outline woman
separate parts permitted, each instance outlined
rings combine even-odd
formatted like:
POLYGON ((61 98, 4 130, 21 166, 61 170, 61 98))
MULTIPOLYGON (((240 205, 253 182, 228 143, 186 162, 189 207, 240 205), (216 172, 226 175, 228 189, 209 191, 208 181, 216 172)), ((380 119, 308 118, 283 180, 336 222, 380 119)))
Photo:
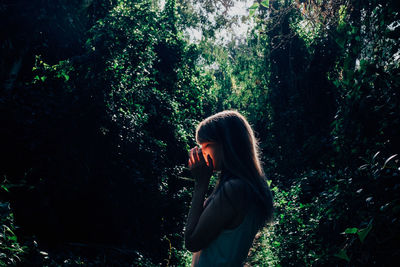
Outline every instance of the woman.
POLYGON ((257 143, 252 129, 246 119, 236 111, 224 111, 207 118, 198 125, 196 132, 196 140, 200 147, 191 148, 188 164, 195 181, 192 203, 189 213, 185 231, 185 244, 187 249, 193 252, 192 266, 242 266, 258 230, 267 222, 271 220, 273 206, 271 193, 265 179, 259 158, 257 143), (209 182, 213 171, 221 171, 218 182, 211 195, 204 201, 209 182))

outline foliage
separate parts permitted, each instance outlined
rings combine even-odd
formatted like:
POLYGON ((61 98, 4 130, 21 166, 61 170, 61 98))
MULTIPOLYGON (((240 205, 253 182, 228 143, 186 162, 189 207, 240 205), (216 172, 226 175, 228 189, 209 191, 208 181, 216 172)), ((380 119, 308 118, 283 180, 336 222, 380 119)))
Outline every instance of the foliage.
POLYGON ((15 229, 14 216, 10 209, 9 203, 0 203, 0 222, 1 226, 0 241, 0 266, 4 266, 15 265, 19 263, 24 255, 26 248, 25 246, 21 246, 20 242, 18 242, 18 238, 15 233, 15 229))
MULTIPOLYGON (((398 246, 393 245, 394 239, 386 240, 386 249, 376 249, 370 236, 375 236, 378 230, 384 233, 388 228, 382 225, 394 219, 395 210, 383 217, 380 210, 386 210, 397 202, 398 188, 390 177, 397 176, 396 167, 391 168, 387 176, 383 174, 385 164, 369 160, 379 150, 385 162, 395 161, 399 146, 393 130, 398 128, 398 95, 396 91, 398 76, 397 47, 394 40, 395 36, 396 14, 391 3, 380 5, 349 4, 341 1, 329 1, 322 4, 316 1, 287 3, 271 2, 273 8, 265 9, 256 2, 250 10, 258 23, 247 39, 257 41, 258 46, 253 46, 247 51, 240 45, 233 44, 224 57, 216 56, 219 68, 213 73, 220 89, 216 90, 217 99, 223 100, 222 109, 233 107, 241 109, 255 124, 266 156, 264 161, 268 176, 274 181, 277 223, 264 231, 255 244, 256 249, 248 261, 257 265, 307 266, 312 265, 322 266, 340 264, 341 259, 351 264, 366 265, 378 262, 386 263, 385 253, 395 256, 398 251, 398 246), (235 72, 246 60, 233 61, 238 52, 244 50, 252 65, 243 67, 243 72, 235 72), (266 96, 257 91, 255 82, 247 77, 256 69, 256 77, 266 79, 261 84, 266 96), (233 89, 243 77, 248 81, 249 91, 243 86, 237 91, 244 94, 234 102, 236 93, 233 89), (257 112, 245 105, 250 94, 254 94, 257 112), (259 61, 248 55, 257 51, 257 47, 262 47, 260 51, 264 58, 259 61), (375 171, 360 173, 358 168, 361 164, 365 170, 375 165, 375 171), (380 209, 375 211, 369 204, 371 200, 380 209), (359 199, 365 200, 368 206, 360 203, 359 199), (392 194, 385 194, 389 190, 393 190, 392 194), (371 58, 361 61, 365 56, 371 58)), ((387 235, 392 237, 399 229, 397 224, 387 235)))
POLYGON ((399 258, 399 219, 400 204, 399 123, 399 13, 395 1, 316 1, 255 1, 248 11, 254 26, 244 40, 237 38, 223 44, 215 37, 218 30, 237 24, 240 18, 227 15, 235 1, 167 1, 161 10, 158 1, 99 0, 81 1, 56 0, 31 3, 20 2, 0 4, 0 12, 6 35, 1 40, 0 74, 2 85, 0 99, 0 144, 5 158, 0 164, 0 175, 8 178, 2 185, 2 227, 0 260, 2 264, 73 265, 121 265, 150 266, 154 265, 181 266, 190 265, 191 255, 183 246, 183 228, 189 204, 192 184, 186 169, 187 151, 194 143, 194 127, 202 118, 225 109, 237 109, 247 117, 256 131, 263 154, 264 169, 271 183, 275 201, 275 222, 257 235, 247 263, 259 266, 355 266, 388 265, 399 258), (203 32, 199 44, 191 44, 185 37, 193 29, 203 32))
MULTIPOLYGON (((202 117, 207 103, 206 84, 195 65, 198 55, 196 46, 187 44, 179 34, 176 27, 177 19, 174 1, 168 1, 163 11, 155 10, 151 1, 121 1, 108 5, 104 13, 88 20, 78 39, 78 54, 35 54, 33 50, 24 56, 31 59, 23 69, 30 69, 20 74, 20 82, 2 98, 2 117, 8 130, 2 133, 1 142, 9 141, 4 150, 11 156, 2 166, 2 174, 7 174, 11 185, 22 184, 18 187, 12 186, 9 197, 24 235, 35 234, 45 242, 65 242, 104 243, 136 249, 146 259, 151 256, 153 261, 161 262, 171 256, 170 246, 181 248, 183 223, 189 198, 187 187, 192 185, 179 177, 186 176, 184 169, 188 147, 193 145, 193 132, 196 122, 202 117), (26 151, 20 161, 15 160, 20 151, 26 151)), ((66 9, 74 10, 75 6, 60 1, 60 5, 66 9)), ((43 4, 44 13, 50 12, 53 4, 43 4)), ((82 10, 89 16, 89 6, 82 10)), ((177 259, 171 258, 171 265, 177 259)), ((78 18, 86 17, 80 13, 78 18)))
MULTIPOLYGON (((273 135, 281 135, 275 139, 267 135, 267 140, 276 140, 279 153, 285 161, 277 161, 269 170, 271 177, 279 187, 274 188, 278 223, 268 230, 269 244, 275 244, 278 248, 271 246, 267 255, 275 255, 283 266, 322 266, 348 263, 357 266, 366 266, 374 264, 390 265, 386 256, 398 257, 398 246, 394 245, 399 228, 396 223, 391 227, 384 226, 396 222, 395 215, 398 210, 388 208, 397 205, 398 187, 394 181, 398 175, 395 161, 398 148, 398 139, 392 130, 398 127, 398 97, 397 93, 398 65, 396 54, 398 47, 395 43, 393 29, 387 25, 395 25, 396 17, 392 3, 369 5, 361 3, 350 5, 327 3, 324 9, 336 10, 338 19, 328 20, 323 12, 318 19, 310 17, 323 10, 312 0, 306 9, 301 5, 284 6, 268 12, 266 18, 268 40, 272 45, 277 44, 267 55, 270 61, 276 64, 278 68, 271 67, 268 101, 270 108, 273 135), (311 90, 313 84, 302 87, 302 81, 312 81, 328 92, 324 97, 311 90), (291 47, 298 49, 303 40, 306 58, 298 54, 291 58, 291 47), (304 19, 313 22, 312 35, 304 30, 304 19), (318 124, 318 130, 309 131, 306 123, 310 119, 318 124), (311 107, 313 111, 323 112, 322 120, 318 119, 319 114, 304 112, 311 107), (292 177, 297 170, 310 170, 299 174, 299 178, 292 177), (302 78, 295 83, 290 83, 297 74, 302 78), (387 170, 384 166, 386 161, 393 166, 387 170), (318 150, 324 154, 309 157, 318 150), (302 124, 302 129, 295 126, 298 121, 302 124), (381 234, 392 238, 380 239, 381 234), (296 157, 297 148, 300 154, 303 158, 296 157), (274 29, 274 25, 280 25, 279 31, 274 29), (325 107, 313 105, 317 101, 325 107), (315 65, 318 72, 311 71, 315 65), (338 152, 333 154, 332 147, 338 152), (289 133, 283 129, 292 129, 289 133), (304 137, 310 138, 305 143, 304 137)), ((258 17, 264 15, 261 9, 258 17)), ((261 25, 260 34, 265 31, 261 25)))
POLYGON ((399 111, 399 98, 396 89, 400 83, 398 70, 399 60, 396 54, 398 47, 396 38, 389 26, 396 22, 394 10, 387 2, 386 7, 379 5, 358 10, 356 16, 348 22, 343 22, 338 25, 338 34, 335 40, 341 48, 343 53, 337 63, 337 67, 331 78, 338 88, 339 98, 339 105, 335 119, 332 124, 334 128, 332 133, 334 137, 336 149, 341 152, 343 156, 359 156, 372 153, 379 150, 385 150, 389 153, 397 153, 390 148, 399 146, 394 129, 398 127, 400 122, 396 115, 399 111), (354 21, 361 16, 362 23, 354 21))
POLYGON ((333 220, 333 212, 329 210, 331 202, 336 199, 338 192, 334 190, 322 192, 308 202, 303 194, 304 187, 310 179, 318 179, 328 183, 332 178, 328 176, 326 177, 319 177, 322 173, 312 172, 304 175, 300 182, 292 186, 288 192, 275 186, 272 189, 274 194, 276 213, 276 222, 267 232, 268 239, 267 243, 270 243, 269 253, 275 255, 279 260, 280 266, 308 266, 314 264, 323 266, 329 262, 330 247, 324 245, 320 231, 321 226, 324 222, 324 217, 329 214, 328 220, 333 220))

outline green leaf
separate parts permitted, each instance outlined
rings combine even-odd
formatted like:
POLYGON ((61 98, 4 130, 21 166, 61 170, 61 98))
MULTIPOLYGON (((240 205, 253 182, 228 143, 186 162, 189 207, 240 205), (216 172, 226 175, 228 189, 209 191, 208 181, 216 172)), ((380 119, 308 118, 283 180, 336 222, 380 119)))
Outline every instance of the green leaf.
POLYGON ((347 234, 354 234, 358 232, 358 228, 347 228, 344 233, 347 234))
POLYGON ((261 2, 261 5, 267 8, 269 7, 269 0, 265 0, 261 2))
POLYGON ((372 228, 372 219, 369 223, 369 224, 366 228, 362 229, 359 230, 358 233, 359 238, 362 244, 364 241, 364 240, 372 228))
POLYGON ((2 188, 7 192, 9 192, 8 188, 4 185, 1 185, 1 189, 2 188))
POLYGON ((277 241, 275 241, 271 244, 275 247, 280 247, 281 243, 277 241))
POLYGON ((258 8, 259 7, 259 3, 257 2, 255 2, 250 8, 250 9, 254 9, 254 10, 258 8))
POLYGON ((8 240, 16 242, 17 241, 17 237, 14 235, 11 236, 10 237, 9 235, 8 240))
POLYGON ((340 82, 338 80, 334 80, 333 83, 336 87, 340 87, 340 82))
POLYGON ((256 10, 259 6, 259 4, 260 3, 256 2, 249 8, 249 16, 253 16, 254 15, 256 10))
POLYGON ((334 256, 345 260, 348 262, 350 262, 350 259, 347 254, 345 249, 341 249, 338 253, 334 254, 334 256))
POLYGON ((339 37, 335 39, 336 43, 343 49, 345 45, 345 41, 347 41, 343 38, 339 37))

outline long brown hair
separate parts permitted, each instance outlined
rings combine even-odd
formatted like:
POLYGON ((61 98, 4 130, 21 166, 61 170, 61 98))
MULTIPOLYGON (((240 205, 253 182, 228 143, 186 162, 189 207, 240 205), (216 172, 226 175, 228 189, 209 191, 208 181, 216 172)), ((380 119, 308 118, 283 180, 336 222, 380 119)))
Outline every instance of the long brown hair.
MULTIPOLYGON (((252 190, 260 207, 260 213, 263 222, 267 221, 271 221, 273 208, 272 195, 266 182, 264 172, 260 162, 258 142, 250 125, 244 116, 238 112, 233 110, 226 110, 218 113, 207 118, 200 123, 196 130, 196 141, 199 143, 210 142, 215 142, 222 145, 222 172, 226 171, 245 182, 252 190)), ((216 188, 218 189, 224 181, 220 181, 216 188)))

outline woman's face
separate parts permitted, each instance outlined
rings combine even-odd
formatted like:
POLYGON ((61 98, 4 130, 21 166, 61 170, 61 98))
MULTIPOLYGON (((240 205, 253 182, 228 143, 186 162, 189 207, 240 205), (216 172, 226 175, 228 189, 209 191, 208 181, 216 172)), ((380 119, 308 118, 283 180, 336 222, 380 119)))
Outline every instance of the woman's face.
POLYGON ((222 149, 221 145, 215 142, 202 142, 204 143, 200 143, 201 148, 204 158, 207 163, 207 165, 209 165, 208 160, 208 156, 209 154, 213 162, 214 168, 214 170, 219 170, 221 169, 222 155, 222 149))

